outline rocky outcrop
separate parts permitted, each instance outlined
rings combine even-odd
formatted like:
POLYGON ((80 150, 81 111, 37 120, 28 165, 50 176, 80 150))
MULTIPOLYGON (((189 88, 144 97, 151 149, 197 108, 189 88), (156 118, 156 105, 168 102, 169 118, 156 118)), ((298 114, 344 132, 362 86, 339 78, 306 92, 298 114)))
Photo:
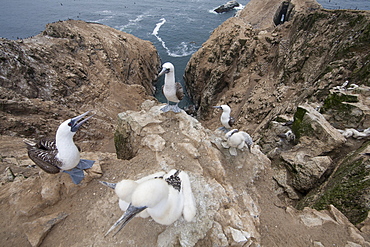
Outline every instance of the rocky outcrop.
MULTIPOLYGON (((267 179, 272 172, 269 159, 260 151, 258 146, 253 146, 251 151, 238 152, 238 156, 231 156, 227 150, 222 145, 224 134, 218 131, 211 131, 203 127, 201 123, 182 112, 178 114, 160 112, 161 105, 157 105, 152 101, 145 101, 140 112, 129 111, 119 114, 119 122, 116 135, 130 136, 125 139, 115 139, 125 142, 120 144, 117 153, 125 153, 127 148, 132 148, 134 156, 129 159, 135 164, 138 160, 151 160, 150 165, 144 169, 153 172, 159 170, 181 169, 190 174, 192 188, 197 205, 197 213, 196 218, 192 223, 187 223, 182 219, 174 226, 168 226, 157 238, 157 246, 164 246, 170 245, 193 246, 205 245, 210 246, 269 246, 265 233, 261 230, 261 226, 269 228, 268 235, 274 235, 274 229, 269 227, 274 223, 265 221, 265 215, 279 211, 287 220, 284 225, 297 224, 297 229, 292 230, 291 234, 297 234, 301 231, 307 231, 314 226, 323 229, 334 226, 339 232, 349 227, 354 234, 345 233, 342 244, 352 242, 358 244, 367 244, 359 231, 335 207, 331 206, 328 211, 318 211, 308 208, 303 211, 299 211, 290 207, 281 210, 277 197, 271 193, 270 187, 271 179, 267 179), (265 208, 263 200, 269 200, 269 209, 265 208)), ((296 246, 307 244, 306 240, 299 242, 298 237, 288 241, 296 246)), ((315 242, 325 244, 327 240, 323 235, 316 238, 315 242)), ((339 139, 343 138, 338 131, 339 139)), ((284 243, 274 243, 279 246, 284 243)))
POLYGON ((102 131, 91 132, 93 136, 88 137, 86 131, 82 131, 81 136, 99 141, 94 145, 107 144, 103 137, 113 131, 111 123, 115 121, 117 115, 120 111, 130 109, 137 109, 139 102, 150 97, 153 92, 153 82, 160 67, 160 61, 156 49, 151 43, 103 25, 70 20, 48 24, 42 33, 30 38, 16 41, 0 39, 0 94, 1 106, 0 113, 2 120, 1 134, 33 137, 53 133, 62 120, 87 110, 95 111, 99 120, 91 121, 89 128, 106 129, 102 131))
POLYGON ((297 138, 298 144, 287 151, 283 151, 280 155, 292 177, 292 186, 297 190, 301 192, 306 192, 316 187, 324 174, 329 168, 333 166, 331 157, 325 154, 332 152, 343 145, 346 140, 341 134, 341 133, 329 124, 321 114, 311 107, 307 105, 303 105, 298 107, 292 128, 293 132, 297 138))
POLYGON ((240 4, 236 1, 230 1, 218 7, 214 10, 217 13, 222 13, 227 12, 235 8, 235 7, 239 7, 240 4))

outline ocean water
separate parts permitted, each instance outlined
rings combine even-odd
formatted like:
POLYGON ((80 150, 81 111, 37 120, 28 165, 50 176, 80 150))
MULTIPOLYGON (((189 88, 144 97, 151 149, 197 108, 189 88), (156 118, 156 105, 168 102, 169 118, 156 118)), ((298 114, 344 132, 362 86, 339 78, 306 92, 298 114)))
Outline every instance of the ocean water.
MULTIPOLYGON (((157 49, 163 63, 168 61, 174 63, 176 75, 176 80, 184 84, 182 78, 187 63, 190 57, 208 38, 213 30, 223 22, 234 15, 237 9, 226 13, 218 14, 212 10, 228 1, 226 0, 136 0, 131 1, 123 0, 31 0, 0 0, 1 4, 0 13, 0 37, 11 39, 25 38, 36 35, 43 31, 47 23, 55 22, 61 20, 73 19, 99 23, 103 24, 134 35, 142 39, 151 41, 157 49)), ((324 8, 335 9, 355 9, 370 10, 370 0, 320 0, 318 1, 324 8)), ((160 89, 163 84, 163 77, 158 81, 156 97, 162 102, 166 101, 160 89)), ((249 0, 239 0, 241 5, 238 9, 243 8, 249 0)), ((180 103, 180 108, 190 103, 187 98, 180 103)))

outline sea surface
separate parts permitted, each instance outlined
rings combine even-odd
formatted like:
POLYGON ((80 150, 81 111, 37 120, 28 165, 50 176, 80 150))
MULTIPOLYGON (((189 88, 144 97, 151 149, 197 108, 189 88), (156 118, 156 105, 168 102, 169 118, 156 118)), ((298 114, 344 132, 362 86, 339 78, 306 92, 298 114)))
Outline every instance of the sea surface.
MULTIPOLYGON (((44 30, 46 24, 62 20, 72 19, 100 23, 131 34, 142 39, 151 41, 157 49, 163 63, 168 61, 174 63, 176 75, 176 80, 183 84, 183 76, 186 65, 190 57, 208 38, 213 30, 223 22, 245 6, 250 0, 237 1, 242 5, 236 9, 226 13, 218 14, 212 10, 228 1, 226 0, 135 0, 131 1, 123 0, 34 0, 0 0, 0 37, 11 39, 25 38, 36 35, 44 30)), ((318 1, 324 8, 333 9, 351 9, 370 10, 370 0, 320 0, 318 1)), ((166 102, 160 90, 155 95, 162 102, 166 102)), ((180 107, 189 104, 188 99, 180 103, 180 107)), ((163 83, 163 78, 158 83, 158 90, 163 83)))

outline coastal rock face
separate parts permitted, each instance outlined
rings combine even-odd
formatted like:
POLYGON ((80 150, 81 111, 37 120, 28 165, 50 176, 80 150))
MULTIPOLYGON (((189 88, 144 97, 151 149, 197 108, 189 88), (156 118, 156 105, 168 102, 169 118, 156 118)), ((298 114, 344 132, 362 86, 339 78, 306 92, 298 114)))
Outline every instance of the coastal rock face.
POLYGON ((61 121, 77 115, 88 110, 96 111, 98 120, 91 121, 90 127, 106 130, 93 133, 93 139, 97 141, 96 146, 106 142, 104 135, 113 132, 111 123, 116 119, 116 115, 123 110, 136 109, 141 101, 150 97, 153 92, 153 82, 160 67, 160 61, 156 49, 151 43, 103 25, 70 20, 48 24, 42 33, 30 38, 16 41, 0 39, 0 95, 1 105, 0 114, 3 120, 1 134, 34 137, 48 134, 54 132, 61 121))
POLYGON ((234 17, 227 20, 214 31, 207 42, 192 56, 186 68, 184 77, 186 81, 189 94, 193 99, 198 111, 199 118, 214 126, 214 111, 211 106, 226 103, 230 104, 238 124, 246 126, 256 134, 278 115, 288 113, 293 114, 297 106, 309 99, 312 102, 322 102, 327 94, 329 89, 342 84, 347 80, 351 83, 367 85, 369 79, 365 75, 368 70, 366 47, 368 39, 367 32, 369 21, 369 13, 364 11, 324 10, 314 1, 298 1, 292 1, 294 15, 292 19, 282 25, 274 26, 273 18, 280 5, 280 1, 252 1, 234 17), (349 64, 355 66, 350 68, 349 64))
MULTIPOLYGON (((192 57, 187 65, 184 77, 188 91, 198 109, 197 116, 207 127, 213 129, 219 126, 219 112, 213 109, 214 105, 228 104, 232 110, 231 114, 236 120, 236 128, 248 132, 272 161, 272 166, 277 170, 274 179, 283 191, 281 194, 283 199, 306 202, 303 197, 312 191, 322 191, 325 181, 332 178, 333 172, 346 170, 340 166, 355 152, 359 155, 366 147, 369 126, 368 102, 369 71, 368 54, 370 15, 368 11, 324 10, 314 1, 293 0, 289 2, 289 20, 276 26, 274 21, 282 9, 280 1, 257 1, 252 0, 234 17, 229 19, 217 28, 203 45, 192 57)), ((332 184, 332 189, 351 177, 351 190, 341 190, 341 199, 352 193, 355 187, 364 188, 365 194, 361 194, 353 205, 348 201, 335 202, 336 193, 326 196, 316 208, 321 209, 330 204, 340 207, 354 224, 366 218, 368 211, 367 196, 368 184, 362 184, 361 179, 367 180, 367 164, 362 162, 355 174, 342 176, 332 184), (352 217, 349 213, 354 204, 359 205, 363 214, 352 217)), ((311 201, 323 197, 324 193, 319 195, 313 193, 309 204, 301 203, 299 208, 315 205, 311 201)), ((356 159, 365 158, 356 155, 356 159)))

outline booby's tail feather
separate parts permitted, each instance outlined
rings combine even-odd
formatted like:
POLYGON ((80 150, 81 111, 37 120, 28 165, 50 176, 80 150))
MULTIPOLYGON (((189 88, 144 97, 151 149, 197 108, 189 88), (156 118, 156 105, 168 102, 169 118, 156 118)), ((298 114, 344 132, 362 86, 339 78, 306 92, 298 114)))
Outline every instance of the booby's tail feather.
POLYGON ((27 146, 32 147, 36 147, 37 143, 33 140, 28 139, 24 139, 23 141, 27 146))
POLYGON ((225 133, 226 133, 230 130, 223 126, 221 127, 219 127, 218 130, 223 131, 225 133))

